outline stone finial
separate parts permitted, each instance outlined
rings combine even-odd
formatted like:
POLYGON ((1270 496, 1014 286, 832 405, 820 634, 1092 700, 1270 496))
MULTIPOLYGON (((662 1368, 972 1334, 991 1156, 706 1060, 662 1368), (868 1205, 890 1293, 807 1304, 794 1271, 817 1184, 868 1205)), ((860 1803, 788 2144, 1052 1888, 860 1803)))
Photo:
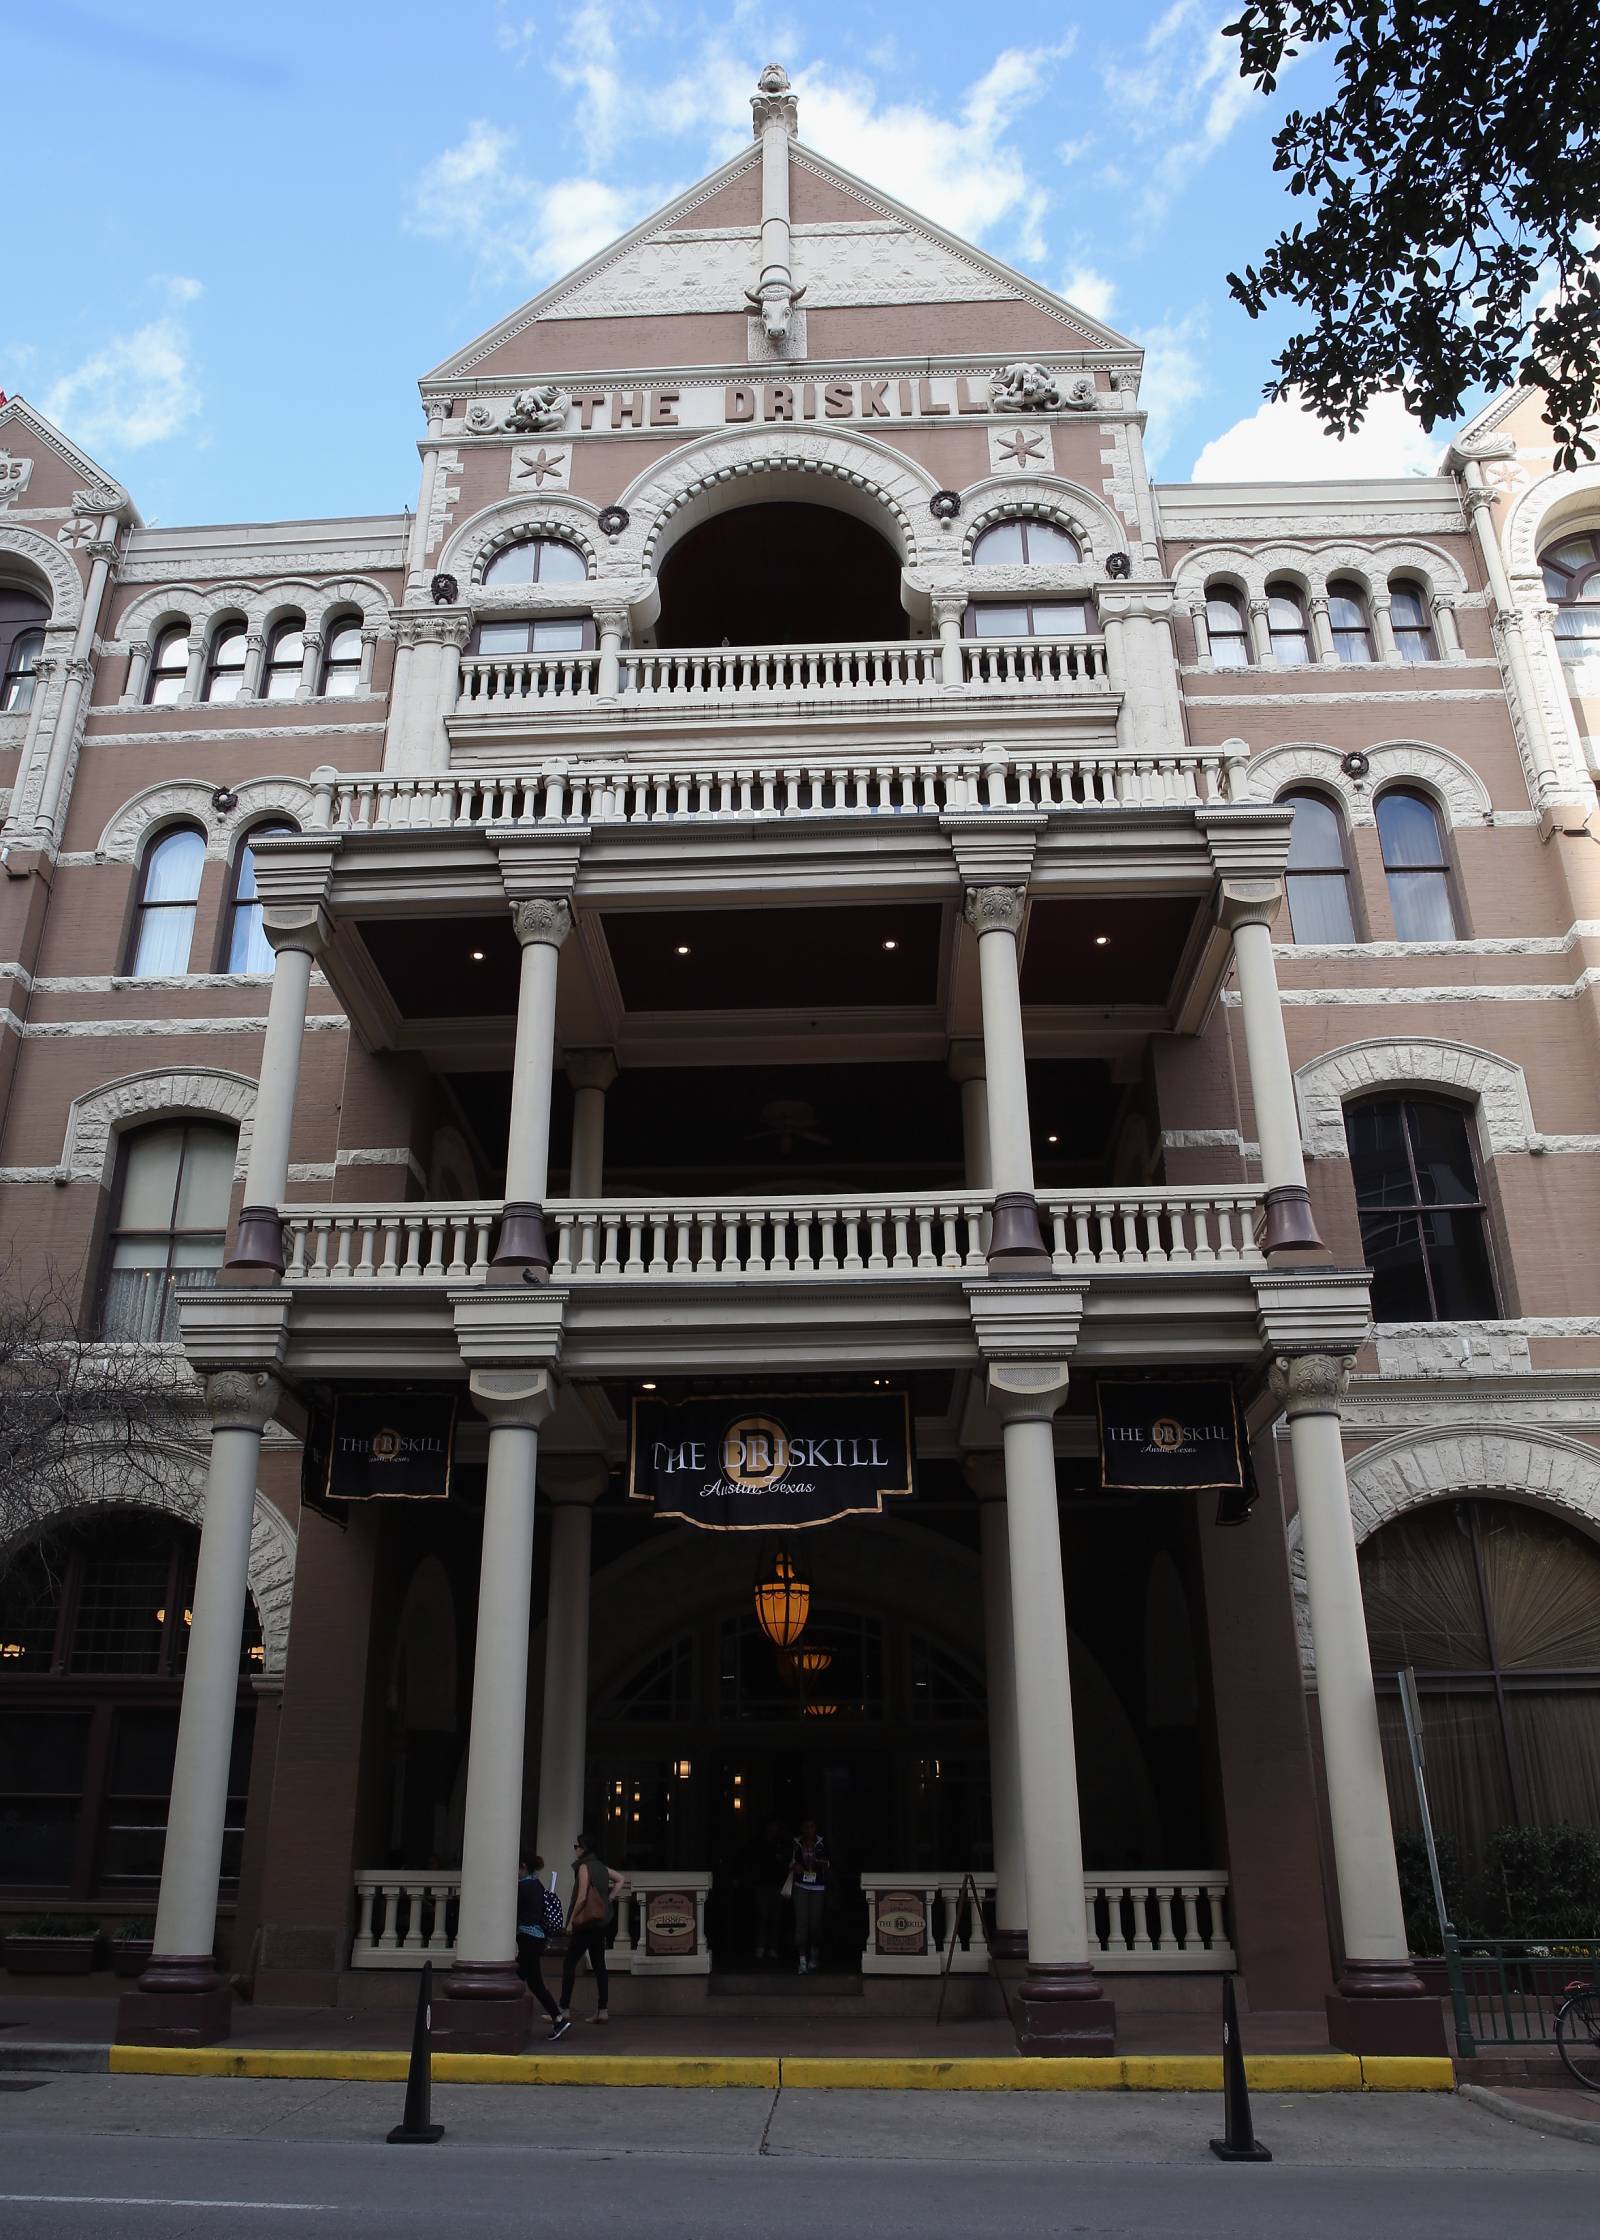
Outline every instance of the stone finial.
POLYGON ((759 139, 767 124, 782 121, 791 137, 797 134, 797 99, 792 90, 789 75, 781 64, 771 63, 763 69, 758 79, 758 92, 752 99, 753 124, 755 136, 759 139))

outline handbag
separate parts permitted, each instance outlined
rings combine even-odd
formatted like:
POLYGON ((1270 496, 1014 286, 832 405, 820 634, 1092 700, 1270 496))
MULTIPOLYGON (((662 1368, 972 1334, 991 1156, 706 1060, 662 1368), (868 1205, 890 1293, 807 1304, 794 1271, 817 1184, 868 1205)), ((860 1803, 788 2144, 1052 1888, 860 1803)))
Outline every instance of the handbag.
POLYGON ((779 1894, 782 1899, 792 1899, 794 1881, 792 1864, 780 1888, 779 1894))
POLYGON ((569 1915, 567 1925, 570 1930, 578 1930, 605 1921, 605 1905, 596 1889, 592 1875, 585 1869, 585 1887, 574 1902, 569 1915))

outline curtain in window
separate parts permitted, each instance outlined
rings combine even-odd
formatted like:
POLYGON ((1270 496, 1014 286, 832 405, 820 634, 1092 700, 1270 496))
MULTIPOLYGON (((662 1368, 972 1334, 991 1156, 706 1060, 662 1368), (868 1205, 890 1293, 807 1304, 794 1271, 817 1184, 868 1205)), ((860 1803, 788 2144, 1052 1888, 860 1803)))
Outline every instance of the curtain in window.
POLYGON ((198 831, 184 829, 169 833, 157 843, 147 856, 134 954, 130 969, 134 976, 181 975, 188 972, 197 898, 205 853, 205 841, 198 831))

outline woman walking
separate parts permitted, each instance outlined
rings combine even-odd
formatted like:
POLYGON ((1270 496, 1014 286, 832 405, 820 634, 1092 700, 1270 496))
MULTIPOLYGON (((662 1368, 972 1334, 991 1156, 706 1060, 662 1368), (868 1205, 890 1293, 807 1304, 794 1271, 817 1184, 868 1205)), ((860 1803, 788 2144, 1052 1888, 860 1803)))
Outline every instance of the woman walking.
POLYGON ((596 2024, 608 2023, 608 1981, 606 1942, 613 1914, 613 1895, 619 1883, 599 1856, 592 1836, 581 1833, 574 1846, 574 1878, 572 1900, 567 1917, 568 1943, 564 1966, 560 2004, 560 2023, 568 2025, 579 1961, 587 1954, 597 1985, 597 2011, 591 2019, 596 2024))
POLYGON ((794 1843, 790 1872, 794 1910, 794 1928, 800 1974, 820 1971, 823 1912, 831 1871, 824 1842, 813 1818, 803 1820, 794 1843))
POLYGON ((570 2027, 570 2021, 562 2015, 543 1980, 542 1962, 548 1947, 549 1934, 561 1928, 560 1906, 553 1889, 555 1875, 552 1869, 549 1888, 541 1879, 544 1860, 536 1854, 531 1873, 526 1858, 519 1863, 517 1918, 518 1972, 552 2024, 551 2040, 562 2038, 570 2027))

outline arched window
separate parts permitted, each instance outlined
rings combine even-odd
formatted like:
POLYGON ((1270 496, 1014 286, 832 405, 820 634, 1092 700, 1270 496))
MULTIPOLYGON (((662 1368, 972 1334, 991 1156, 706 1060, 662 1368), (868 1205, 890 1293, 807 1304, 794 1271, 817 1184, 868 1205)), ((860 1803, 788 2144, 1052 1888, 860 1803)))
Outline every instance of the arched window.
POLYGON ((221 1268, 237 1139, 231 1130, 201 1123, 175 1122, 147 1126, 124 1134, 120 1146, 102 1304, 101 1332, 106 1338, 145 1343, 177 1339, 176 1293, 179 1287, 212 1287, 221 1268))
POLYGON ((36 666, 44 648, 44 628, 50 611, 44 601, 29 592, 0 586, 0 713, 23 713, 32 705, 36 666))
POLYGON ((587 580, 587 564, 582 553, 574 546, 555 538, 531 537, 510 545, 495 555, 484 570, 483 582, 498 587, 537 583, 541 585, 579 583, 587 580))
POLYGON ((236 973, 270 973, 274 966, 274 953, 262 930, 261 903, 257 893, 253 844, 262 839, 289 835, 298 829, 289 821, 275 821, 257 826, 239 845, 235 866, 234 890, 229 915, 224 970, 236 973))
POLYGON ((1282 582, 1267 586, 1267 615, 1269 639, 1274 658, 1283 665, 1308 663, 1312 657, 1306 611, 1301 594, 1295 586, 1282 582))
POLYGON ((1410 788, 1392 787, 1378 797, 1375 807, 1387 884, 1399 940, 1455 940, 1458 936, 1449 873, 1437 807, 1426 795, 1410 788))
POLYGON ((1251 666, 1252 653, 1244 602, 1240 593, 1227 586, 1208 587, 1206 602, 1206 623, 1213 665, 1224 670, 1251 666))
POLYGON ((303 672, 305 649, 305 618, 300 613, 282 617, 275 625, 268 640, 261 684, 261 698, 270 701, 283 701, 295 698, 303 672))
POLYGON ((248 649, 247 625, 241 617, 219 622, 211 636, 204 672, 201 697, 206 703, 220 704, 237 701, 243 689, 248 649))
POLYGON ((1437 644, 1426 594, 1420 585, 1409 579, 1396 578, 1390 582, 1391 621, 1397 648, 1407 663, 1433 662, 1438 659, 1437 644))
MULTIPOLYGON (((193 1526, 147 1512, 117 1508, 54 1528, 47 1545, 29 1544, 0 1567, 0 1894, 26 1900, 151 1902, 159 1879, 200 1539, 193 1526)), ((255 1610, 247 1600, 239 1667, 241 1684, 229 1766, 221 1874, 225 1883, 237 1880, 243 1840, 254 1708, 247 1677, 260 1669, 264 1653, 255 1610)))
POLYGON ((1063 566, 1080 562, 1081 546, 1069 532, 1044 519, 1017 517, 999 521, 982 532, 974 544, 972 563, 983 565, 1063 566))
POLYGON ((1566 537, 1541 555, 1540 565, 1545 588, 1556 607, 1554 631, 1562 661, 1575 662, 1600 655, 1600 537, 1592 531, 1566 537))
POLYGON ((198 894, 205 856, 205 838, 193 826, 169 829, 152 844, 145 857, 128 971, 135 976, 185 974, 188 970, 198 894))
POLYGON ((344 614, 334 619, 327 627, 320 689, 325 696, 340 697, 356 696, 359 692, 362 661, 362 624, 360 615, 344 614))
POLYGON ((181 622, 172 624, 163 629, 154 644, 145 699, 147 705, 173 705, 179 700, 187 675, 189 663, 189 625, 181 622))
POLYGON ((1282 795, 1280 805, 1291 805, 1294 811, 1286 883, 1292 933, 1296 943, 1353 942, 1358 938, 1352 909, 1343 824, 1339 810, 1322 795, 1311 791, 1296 791, 1282 795))
POLYGON ((1364 663, 1373 661, 1373 641, 1364 588, 1354 579, 1336 579, 1329 582, 1327 589, 1329 624, 1337 657, 1341 662, 1364 663))
POLYGON ((1373 1274, 1373 1315, 1379 1323, 1493 1318, 1499 1314, 1484 1207, 1465 1108, 1447 1100, 1390 1096, 1360 1100, 1345 1107, 1345 1128, 1360 1219, 1364 1257, 1373 1274))
MULTIPOLYGON (((1438 1827, 1459 1854, 1460 1879, 1449 1894, 1457 1913, 1502 1930, 1505 1891, 1494 1871, 1496 1843, 1512 1830, 1600 1826, 1600 1546, 1572 1525, 1520 1502, 1475 1498, 1428 1503, 1382 1527, 1359 1550, 1361 1586, 1396 1830, 1420 1836, 1415 1785, 1396 1678, 1408 1666, 1416 1673, 1431 1806, 1438 1827)), ((1414 1951, 1438 1950, 1438 1944, 1413 1942, 1414 1951)), ((1564 1924, 1546 1919, 1539 1927, 1559 1931, 1564 1924)))

